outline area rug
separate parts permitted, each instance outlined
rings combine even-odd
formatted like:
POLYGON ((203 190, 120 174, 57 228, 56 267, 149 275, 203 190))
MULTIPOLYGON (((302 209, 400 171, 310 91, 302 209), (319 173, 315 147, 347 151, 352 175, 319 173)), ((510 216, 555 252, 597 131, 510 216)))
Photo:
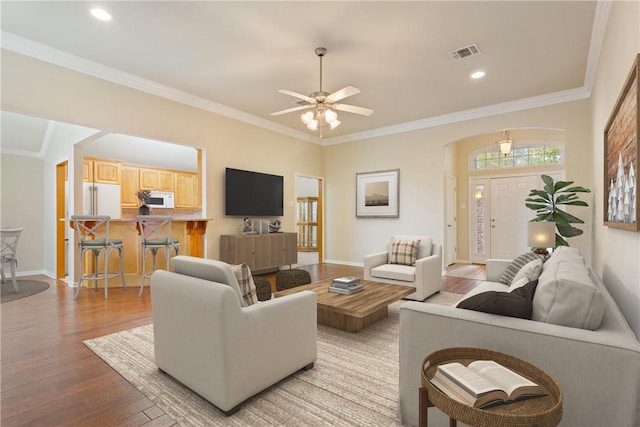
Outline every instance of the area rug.
MULTIPOLYGON (((401 426, 397 420, 398 394, 398 364, 399 308, 404 302, 400 301, 389 305, 389 316, 354 334, 318 324, 318 358, 313 369, 296 373, 248 400, 236 414, 228 418, 216 410, 214 406, 169 376, 160 372, 154 363, 152 324, 85 341, 84 344, 100 357, 180 425, 189 426, 401 426)), ((431 303, 450 305, 460 299, 461 295, 440 293, 426 301, 431 303)))
POLYGON ((18 286, 21 292, 16 293, 13 287, 13 283, 9 277, 5 282, 0 284, 0 303, 5 303, 27 297, 41 292, 49 288, 50 285, 47 282, 31 280, 17 280, 18 286))

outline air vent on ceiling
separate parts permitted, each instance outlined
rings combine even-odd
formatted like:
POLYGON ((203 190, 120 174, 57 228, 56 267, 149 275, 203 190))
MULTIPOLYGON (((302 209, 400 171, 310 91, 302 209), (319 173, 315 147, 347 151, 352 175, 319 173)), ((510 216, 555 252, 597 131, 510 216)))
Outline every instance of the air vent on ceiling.
POLYGON ((477 55, 481 53, 481 52, 477 44, 474 44, 467 46, 454 51, 449 52, 450 57, 455 60, 463 59, 467 57, 477 55))

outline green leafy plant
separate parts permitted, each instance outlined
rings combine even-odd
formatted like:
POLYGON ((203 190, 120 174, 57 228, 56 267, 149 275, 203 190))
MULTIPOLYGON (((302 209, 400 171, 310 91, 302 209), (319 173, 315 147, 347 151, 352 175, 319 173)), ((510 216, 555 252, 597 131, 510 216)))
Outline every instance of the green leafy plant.
POLYGON ((571 225, 577 223, 583 225, 584 221, 572 215, 561 209, 561 206, 588 206, 587 202, 581 201, 576 193, 589 193, 592 191, 582 186, 571 186, 575 181, 558 181, 554 183, 553 177, 545 175, 540 176, 545 184, 543 190, 531 190, 525 204, 529 208, 536 211, 536 217, 530 222, 540 222, 544 221, 555 222, 556 226, 556 247, 561 246, 570 246, 565 239, 583 234, 583 230, 577 228, 571 225))

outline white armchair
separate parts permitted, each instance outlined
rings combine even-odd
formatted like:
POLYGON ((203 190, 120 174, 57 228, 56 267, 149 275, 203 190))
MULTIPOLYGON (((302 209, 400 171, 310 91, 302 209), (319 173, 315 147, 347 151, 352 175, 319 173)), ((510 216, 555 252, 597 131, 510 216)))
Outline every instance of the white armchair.
POLYGON ((420 240, 415 265, 389 264, 389 241, 386 251, 368 255, 364 259, 364 279, 375 281, 415 287, 416 292, 404 298, 421 301, 441 290, 442 278, 442 250, 441 245, 432 242, 432 238, 424 236, 396 235, 391 237, 397 240, 420 240))
POLYGON ((155 362, 158 367, 215 405, 227 416, 237 411, 245 400, 301 369, 311 369, 317 357, 317 342, 316 293, 304 291, 291 295, 242 307, 238 294, 238 285, 229 265, 219 261, 181 256, 172 259, 175 272, 156 270, 151 277, 151 292, 154 333, 155 362))

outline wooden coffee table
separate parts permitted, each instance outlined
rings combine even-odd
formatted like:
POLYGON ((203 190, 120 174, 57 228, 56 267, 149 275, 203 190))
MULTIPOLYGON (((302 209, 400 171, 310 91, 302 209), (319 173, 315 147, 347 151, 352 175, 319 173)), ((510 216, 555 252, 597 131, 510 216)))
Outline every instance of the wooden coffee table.
POLYGON ((415 292, 412 287, 362 280, 361 282, 366 287, 362 291, 349 295, 334 293, 327 291, 333 279, 322 281, 296 287, 274 293, 275 297, 287 295, 306 290, 314 291, 317 295, 317 315, 318 323, 350 332, 357 332, 388 315, 388 305, 403 298, 415 292))

